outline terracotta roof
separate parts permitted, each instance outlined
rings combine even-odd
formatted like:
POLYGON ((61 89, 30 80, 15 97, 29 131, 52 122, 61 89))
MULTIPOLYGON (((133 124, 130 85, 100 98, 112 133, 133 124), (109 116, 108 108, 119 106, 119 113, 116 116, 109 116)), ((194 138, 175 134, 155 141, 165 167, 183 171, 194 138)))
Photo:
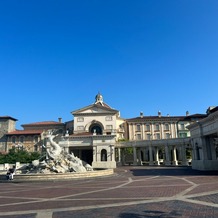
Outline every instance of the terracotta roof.
POLYGON ((44 131, 42 130, 17 130, 10 132, 5 135, 25 135, 36 134, 40 134, 44 131))
POLYGON ((0 119, 11 119, 15 121, 16 121, 18 120, 10 116, 0 116, 0 119))
POLYGON ((32 126, 39 125, 59 125, 57 124, 61 125, 59 124, 63 125, 64 124, 56 121, 41 121, 43 122, 38 122, 26 124, 21 125, 23 126, 27 126, 27 125, 29 126, 34 125, 32 126))

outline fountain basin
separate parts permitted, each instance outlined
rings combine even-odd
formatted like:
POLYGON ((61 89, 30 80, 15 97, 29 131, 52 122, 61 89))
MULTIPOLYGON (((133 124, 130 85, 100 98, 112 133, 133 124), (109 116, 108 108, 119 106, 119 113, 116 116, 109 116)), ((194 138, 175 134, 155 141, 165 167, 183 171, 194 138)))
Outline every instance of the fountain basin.
MULTIPOLYGON (((112 169, 101 169, 103 170, 98 170, 83 172, 64 173, 57 173, 45 174, 39 173, 33 174, 35 173, 25 174, 16 174, 14 175, 14 179, 13 181, 19 182, 38 181, 50 181, 67 180, 78 179, 91 178, 98 177, 109 176, 114 174, 114 170, 112 169)), ((0 177, 0 181, 7 181, 6 179, 6 175, 1 174, 0 177)))

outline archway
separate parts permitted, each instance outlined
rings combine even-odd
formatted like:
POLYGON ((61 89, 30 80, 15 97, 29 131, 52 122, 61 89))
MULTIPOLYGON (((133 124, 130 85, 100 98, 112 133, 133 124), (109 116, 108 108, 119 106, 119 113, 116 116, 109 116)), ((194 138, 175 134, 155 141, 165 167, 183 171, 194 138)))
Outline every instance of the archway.
POLYGON ((98 135, 102 135, 102 131, 103 133, 102 128, 98 123, 93 123, 89 128, 89 132, 94 133, 96 133, 98 135))

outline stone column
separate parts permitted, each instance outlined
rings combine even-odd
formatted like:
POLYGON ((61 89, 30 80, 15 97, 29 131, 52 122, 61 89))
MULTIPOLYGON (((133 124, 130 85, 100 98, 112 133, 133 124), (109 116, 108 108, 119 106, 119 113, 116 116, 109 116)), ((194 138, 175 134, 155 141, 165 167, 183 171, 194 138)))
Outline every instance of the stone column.
POLYGON ((207 144, 206 137, 201 137, 200 142, 197 146, 200 158, 200 160, 208 160, 208 152, 206 144, 207 144))
POLYGON ((114 145, 112 145, 110 146, 111 160, 113 162, 115 162, 115 149, 114 145))
POLYGON ((160 165, 159 156, 159 150, 157 146, 155 149, 155 165, 160 165))
POLYGON ((173 146, 173 160, 172 165, 177 166, 178 164, 178 162, 176 152, 176 146, 173 146))
POLYGON ((121 152, 121 164, 124 165, 125 165, 125 156, 124 149, 122 149, 121 152))
POLYGON ((121 148, 118 148, 118 163, 122 162, 121 161, 121 148))
POLYGON ((168 145, 165 145, 165 161, 164 162, 166 166, 170 166, 171 164, 169 152, 169 148, 168 145))
POLYGON ((97 148, 93 146, 93 162, 96 162, 97 160, 97 154, 96 156, 97 152, 97 148))
POLYGON ((138 161, 138 165, 142 165, 141 153, 141 149, 138 149, 137 151, 138 161))
POLYGON ((154 165, 153 154, 152 146, 150 144, 149 149, 149 165, 154 165))
POLYGON ((133 165, 137 165, 137 158, 136 147, 133 147, 133 165))
POLYGON ((146 148, 143 148, 143 160, 144 162, 147 161, 146 154, 146 148))
POLYGON ((215 141, 214 138, 210 138, 210 144, 212 156, 212 160, 216 160, 216 146, 217 146, 215 141))
POLYGON ((182 166, 188 166, 189 165, 186 155, 186 145, 182 145, 181 149, 182 161, 182 166))
POLYGON ((141 136, 142 134, 142 140, 145 140, 145 133, 144 128, 144 124, 142 122, 141 127, 142 125, 142 131, 141 136))

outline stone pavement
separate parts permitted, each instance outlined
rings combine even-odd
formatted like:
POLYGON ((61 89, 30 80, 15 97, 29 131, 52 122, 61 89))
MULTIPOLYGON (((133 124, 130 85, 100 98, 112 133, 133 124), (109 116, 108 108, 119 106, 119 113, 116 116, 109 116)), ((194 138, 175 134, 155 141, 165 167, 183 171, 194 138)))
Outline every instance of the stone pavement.
POLYGON ((180 218, 218 218, 218 172, 206 172, 192 170, 190 167, 171 167, 127 166, 117 168, 114 175, 101 178, 93 178, 62 181, 28 182, 16 182, 16 177, 13 182, 8 181, 0 183, 1 187, 0 192, 0 218, 69 218, 73 217, 77 218, 105 218, 109 217, 124 218, 180 218))

